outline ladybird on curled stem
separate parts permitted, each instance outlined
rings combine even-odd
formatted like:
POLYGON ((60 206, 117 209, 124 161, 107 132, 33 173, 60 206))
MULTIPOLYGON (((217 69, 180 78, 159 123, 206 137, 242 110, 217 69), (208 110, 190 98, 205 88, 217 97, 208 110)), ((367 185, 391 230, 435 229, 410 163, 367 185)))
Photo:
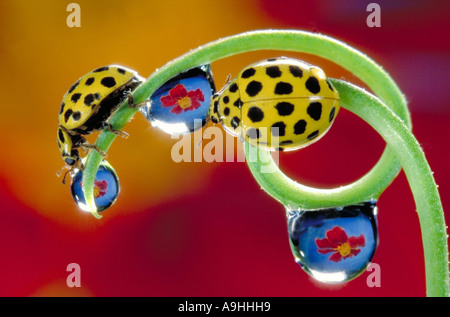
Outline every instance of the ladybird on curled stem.
POLYGON ((309 145, 321 138, 331 126, 339 110, 339 95, 320 68, 296 59, 284 57, 267 59, 250 65, 241 71, 237 78, 227 81, 225 87, 211 98, 210 119, 213 123, 222 123, 226 131, 247 141, 251 144, 268 150, 287 151, 295 150, 309 145))
MULTIPOLYGON (((339 92, 342 105, 373 125, 390 141, 376 165, 365 176, 350 184, 331 189, 313 188, 289 180, 277 173, 263 173, 260 167, 268 162, 272 167, 277 167, 268 151, 258 150, 257 161, 246 160, 256 180, 267 193, 291 207, 300 206, 304 209, 331 208, 357 203, 380 195, 394 179, 402 168, 411 175, 407 177, 413 192, 421 226, 425 263, 427 296, 448 296, 449 292, 448 247, 445 220, 438 190, 429 166, 419 144, 410 131, 411 119, 405 97, 391 76, 379 65, 365 54, 343 42, 325 35, 298 30, 256 30, 233 35, 208 43, 190 51, 157 70, 135 91, 134 96, 155 96, 156 90, 178 72, 216 61, 236 54, 259 50, 281 50, 312 54, 331 61, 344 68, 367 85, 378 98, 364 97, 365 91, 352 88, 350 84, 331 79, 318 82, 321 89, 327 89, 322 83, 330 85, 330 90, 336 88, 339 92)), ((95 177, 101 163, 101 157, 92 151, 87 158, 83 179, 83 191, 86 195, 86 202, 93 216, 99 219, 94 193, 95 177)), ((166 121, 156 115, 155 109, 161 109, 152 101, 151 105, 139 109, 153 125, 162 129, 166 128, 166 121)), ((122 127, 135 115, 135 111, 117 111, 110 120, 116 125, 122 127)), ((115 140, 102 132, 95 143, 106 150, 115 140)), ((179 134, 180 130, 169 124, 167 131, 179 134)), ((328 118, 335 119, 338 108, 334 112, 330 110, 328 118)), ((253 152, 247 150, 251 145, 245 142, 246 156, 253 152)), ((195 130, 188 127, 181 132, 186 133, 195 130)), ((218 106, 217 119, 221 118, 221 111, 218 106)))
POLYGON ((117 109, 120 104, 128 98, 130 107, 137 108, 144 103, 134 104, 131 94, 145 79, 132 70, 118 65, 110 65, 98 68, 84 75, 73 84, 66 93, 63 98, 59 113, 59 122, 57 130, 57 142, 62 157, 66 165, 57 173, 58 177, 62 175, 63 170, 68 169, 67 173, 64 173, 63 184, 68 173, 76 169, 83 169, 79 149, 89 150, 93 149, 106 158, 106 153, 97 146, 93 144, 89 144, 84 136, 88 135, 94 131, 105 130, 126 138, 128 134, 122 131, 114 129, 112 125, 107 122, 110 117, 117 109))

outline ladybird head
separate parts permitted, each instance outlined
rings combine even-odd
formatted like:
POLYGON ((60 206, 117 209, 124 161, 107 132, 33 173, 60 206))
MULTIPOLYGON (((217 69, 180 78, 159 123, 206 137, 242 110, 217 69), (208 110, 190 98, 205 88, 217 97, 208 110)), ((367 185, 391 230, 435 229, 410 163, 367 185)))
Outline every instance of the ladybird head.
POLYGON ((70 155, 66 154, 63 154, 62 157, 64 161, 68 166, 72 167, 79 166, 80 162, 81 162, 80 159, 79 151, 77 150, 72 150, 71 154, 70 155))
POLYGON ((83 165, 80 158, 78 150, 74 150, 74 153, 70 156, 63 157, 64 161, 65 161, 66 165, 63 166, 59 172, 58 170, 57 176, 59 177, 61 176, 63 171, 67 170, 64 174, 63 178, 62 183, 65 184, 67 174, 71 173, 75 170, 77 169, 79 170, 83 168, 83 165))

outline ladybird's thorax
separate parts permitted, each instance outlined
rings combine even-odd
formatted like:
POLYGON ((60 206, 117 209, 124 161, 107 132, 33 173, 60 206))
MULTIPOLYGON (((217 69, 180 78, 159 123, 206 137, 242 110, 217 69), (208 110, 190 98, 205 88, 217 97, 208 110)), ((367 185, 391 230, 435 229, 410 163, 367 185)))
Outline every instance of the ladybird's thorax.
POLYGON ((69 166, 75 166, 79 163, 80 159, 80 154, 78 149, 73 147, 72 144, 67 144, 67 143, 62 146, 63 147, 60 146, 61 155, 64 162, 69 166))
POLYGON ((72 138, 69 134, 63 127, 59 125, 57 131, 57 141, 58 147, 63 158, 64 160, 64 157, 70 155, 71 152, 73 147, 73 143, 72 138))
POLYGON ((239 88, 237 82, 237 77, 227 83, 223 89, 219 92, 217 110, 218 117, 220 122, 222 122, 224 128, 232 135, 237 136, 241 134, 241 115, 242 101, 241 103, 239 88))
POLYGON ((57 142, 63 161, 68 165, 72 166, 76 165, 80 158, 80 154, 77 148, 86 140, 82 136, 75 134, 70 134, 65 128, 58 124, 57 135, 57 142))
POLYGON ((216 124, 220 122, 221 122, 219 112, 219 99, 220 95, 219 93, 215 93, 215 94, 211 96, 211 99, 209 113, 209 117, 212 122, 216 124))

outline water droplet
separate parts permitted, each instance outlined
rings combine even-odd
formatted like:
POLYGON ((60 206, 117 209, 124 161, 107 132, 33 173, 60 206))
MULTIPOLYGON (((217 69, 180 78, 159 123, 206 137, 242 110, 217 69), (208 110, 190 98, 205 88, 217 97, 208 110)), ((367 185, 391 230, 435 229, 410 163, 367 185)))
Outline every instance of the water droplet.
POLYGON ((190 133, 202 128, 206 124, 206 120, 209 110, 211 96, 215 93, 215 87, 211 70, 209 65, 204 65, 181 73, 168 81, 156 90, 154 94, 150 97, 150 102, 140 108, 140 111, 150 122, 154 126, 169 134, 183 134, 190 133))
POLYGON ((329 283, 339 283, 346 282, 355 278, 365 271, 373 257, 378 243, 377 222, 376 217, 377 209, 375 199, 361 204, 334 208, 313 210, 295 210, 287 209, 288 230, 291 249, 296 261, 307 273, 320 282, 329 283))
MULTIPOLYGON (((94 185, 94 200, 98 210, 96 211, 101 212, 113 205, 117 198, 119 193, 119 182, 118 177, 115 171, 109 163, 103 160, 98 169, 94 185)), ((76 170, 72 176, 71 189, 72 197, 80 208, 85 211, 91 211, 87 205, 82 189, 82 182, 83 170, 76 170)))

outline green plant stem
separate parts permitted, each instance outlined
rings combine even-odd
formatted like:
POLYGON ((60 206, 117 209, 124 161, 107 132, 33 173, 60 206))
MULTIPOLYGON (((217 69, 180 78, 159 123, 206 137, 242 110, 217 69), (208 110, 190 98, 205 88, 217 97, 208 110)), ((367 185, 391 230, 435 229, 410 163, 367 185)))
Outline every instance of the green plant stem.
MULTIPOLYGON (((153 73, 133 94, 135 102, 141 102, 149 98, 155 90, 172 77, 183 71, 202 65, 211 63, 222 58, 240 53, 258 50, 279 50, 301 52, 314 54, 330 60, 348 70, 363 81, 398 117, 385 110, 386 118, 391 117, 388 121, 404 131, 400 134, 388 138, 401 138, 396 141, 401 144, 411 126, 410 117, 404 97, 392 78, 378 65, 367 56, 342 42, 323 35, 293 30, 262 30, 239 34, 218 40, 197 48, 170 62, 153 73)), ((422 229, 426 262, 427 294, 431 296, 448 295, 448 268, 445 224, 439 198, 433 180, 421 183, 430 169, 422 168, 427 165, 424 157, 425 163, 420 170, 413 172, 409 166, 408 180, 413 183, 412 188, 419 187, 428 193, 417 199, 417 189, 413 189, 422 229)), ((338 189, 314 189, 315 194, 321 193, 321 198, 313 197, 305 200, 311 202, 320 200, 323 206, 332 204, 343 205, 347 202, 366 197, 377 197, 399 172, 401 166, 396 157, 399 148, 391 149, 387 147, 379 161, 369 173, 356 182, 338 189), (340 193, 335 198, 330 199, 334 193, 340 193)), ((99 218, 94 201, 93 188, 96 173, 102 158, 96 151, 91 151, 87 159, 83 177, 83 189, 87 203, 93 215, 99 218)), ((126 101, 111 118, 110 122, 114 128, 121 129, 133 117, 137 110, 128 108, 126 101)), ((95 143, 100 149, 107 151, 115 138, 114 134, 103 130, 95 143)), ((415 141, 413 137, 405 146, 410 148, 415 141)), ((293 197, 291 203, 299 203, 293 197)), ((377 119, 383 122, 384 116, 377 119)), ((340 84, 335 79, 334 84, 340 84)), ((394 144, 392 139, 388 144, 394 144)), ((418 159, 420 155, 413 156, 418 159)), ((284 186, 290 186, 289 182, 284 186)))
MULTIPOLYGON (((427 296, 448 296, 449 291, 448 249, 445 219, 438 191, 430 168, 418 142, 401 119, 377 98, 365 91, 349 83, 335 79, 330 79, 340 94, 342 106, 359 116, 371 125, 383 138, 393 151, 400 162, 406 175, 413 193, 420 222, 425 259, 427 296)), ((262 173, 261 168, 270 164, 275 164, 269 152, 252 146, 246 142, 246 155, 250 169, 260 185, 283 204, 294 204, 295 208, 308 209, 315 204, 310 204, 311 198, 306 201, 302 198, 304 194, 303 190, 298 188, 299 185, 292 181, 277 168, 274 173, 262 173), (273 191, 274 188, 281 188, 281 191, 273 191), (258 154, 251 156, 252 150, 258 154)), ((349 200, 347 204, 357 203, 372 198, 368 196, 361 200, 349 200)), ((354 197, 362 197, 356 193, 354 197)), ((321 199, 319 194, 317 199, 321 199)))
MULTIPOLYGON (((333 61, 345 68, 361 79, 396 113, 405 120, 406 124, 410 127, 410 116, 403 95, 393 80, 383 69, 367 56, 342 42, 323 35, 294 30, 262 30, 244 33, 220 39, 200 47, 168 63, 153 73, 133 94, 135 102, 142 102, 149 98, 155 90, 171 78, 181 72, 198 66, 211 63, 216 60, 240 53, 257 50, 280 50, 302 52, 314 54, 333 61)), ((339 192, 341 196, 351 196, 355 188, 362 188, 376 196, 390 183, 399 172, 401 167, 395 157, 387 147, 377 165, 364 177, 353 184, 341 188, 339 192), (380 184, 377 191, 369 185, 380 184)), ((96 173, 102 158, 95 150, 88 155, 83 177, 83 189, 87 203, 95 217, 101 218, 96 209, 93 193, 93 187, 96 173)), ((137 110, 128 108, 126 101, 112 117, 110 121, 114 128, 121 129, 133 117, 137 110)), ((116 135, 104 130, 97 139, 96 144, 100 149, 107 151, 114 140, 116 135)), ((327 198, 330 191, 322 190, 327 198)))

